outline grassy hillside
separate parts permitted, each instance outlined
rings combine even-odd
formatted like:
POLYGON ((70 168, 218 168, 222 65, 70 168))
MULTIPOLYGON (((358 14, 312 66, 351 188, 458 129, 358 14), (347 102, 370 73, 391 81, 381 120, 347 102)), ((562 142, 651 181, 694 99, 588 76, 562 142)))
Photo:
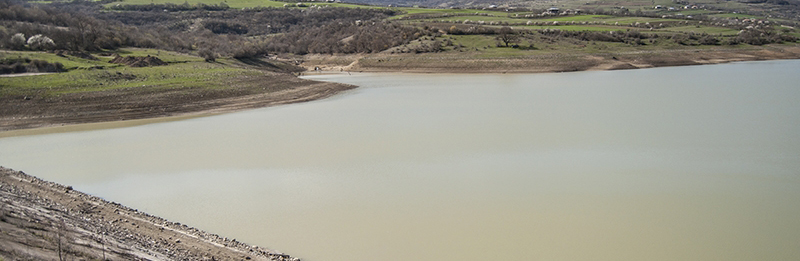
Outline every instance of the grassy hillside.
POLYGON ((0 53, 0 59, 21 57, 47 61, 53 63, 61 63, 70 71, 31 77, 8 77, 0 78, 0 97, 18 96, 55 97, 65 94, 131 89, 144 92, 155 90, 217 91, 242 87, 236 85, 259 85, 248 79, 262 78, 270 75, 264 69, 275 70, 280 62, 259 60, 263 65, 252 66, 232 58, 222 58, 213 63, 205 62, 203 58, 195 56, 153 49, 126 48, 118 50, 113 54, 139 57, 150 56, 157 57, 169 64, 165 66, 139 67, 108 63, 112 58, 111 53, 103 53, 107 56, 95 55, 97 61, 73 56, 61 56, 51 53, 37 52, 7 51, 0 53))
POLYGON ((66 93, 88 92, 124 88, 172 88, 176 87, 187 88, 195 87, 212 88, 224 87, 224 83, 214 80, 223 77, 231 77, 260 74, 258 71, 239 68, 232 66, 230 61, 225 61, 218 63, 205 63, 202 58, 163 51, 147 49, 122 49, 116 53, 124 55, 142 56, 153 55, 171 64, 166 66, 136 68, 118 64, 109 63, 111 56, 96 56, 97 60, 86 59, 73 56, 59 56, 53 53, 12 51, 0 53, 0 59, 19 57, 47 61, 53 63, 62 63, 69 72, 29 77, 16 77, 4 78, 0 80, 0 96, 14 95, 45 96, 55 96, 66 93))

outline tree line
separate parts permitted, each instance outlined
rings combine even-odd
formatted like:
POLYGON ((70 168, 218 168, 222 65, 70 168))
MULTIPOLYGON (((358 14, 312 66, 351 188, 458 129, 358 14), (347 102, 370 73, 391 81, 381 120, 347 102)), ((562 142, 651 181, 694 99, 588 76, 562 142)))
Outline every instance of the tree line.
POLYGON ((155 48, 183 52, 201 52, 210 58, 219 55, 239 57, 256 56, 271 53, 344 53, 377 52, 415 39, 416 28, 387 22, 385 18, 394 15, 394 11, 388 9, 342 8, 329 7, 300 9, 294 8, 255 8, 236 10, 227 8, 223 5, 177 5, 171 4, 134 6, 118 5, 112 8, 126 11, 108 12, 100 3, 81 1, 72 3, 34 4, 9 0, 0 0, 0 48, 11 49, 32 49, 30 45, 20 45, 12 41, 13 36, 19 34, 29 37, 36 35, 42 35, 52 40, 53 45, 42 49, 84 51, 94 51, 127 47, 155 48))

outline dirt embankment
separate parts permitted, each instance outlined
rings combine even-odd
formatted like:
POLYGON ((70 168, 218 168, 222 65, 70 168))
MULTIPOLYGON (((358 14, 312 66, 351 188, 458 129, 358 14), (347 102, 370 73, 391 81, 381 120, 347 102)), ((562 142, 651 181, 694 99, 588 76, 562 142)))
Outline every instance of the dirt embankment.
POLYGON ((0 260, 290 260, 295 261, 299 259, 263 248, 246 244, 147 214, 124 206, 73 190, 69 187, 45 181, 18 171, 0 167, 0 244, 0 260))
POLYGON ((721 47, 709 49, 686 49, 646 50, 612 53, 575 53, 571 54, 559 53, 543 54, 519 57, 495 58, 483 58, 467 55, 435 54, 374 54, 362 56, 339 56, 307 55, 303 64, 310 72, 316 69, 324 71, 345 72, 398 72, 421 73, 527 73, 564 72, 594 70, 613 70, 724 63, 728 62, 785 59, 800 59, 800 47, 796 44, 783 44, 744 48, 733 48, 721 47))
POLYGON ((227 80, 230 88, 222 89, 182 89, 130 88, 62 95, 55 97, 23 96, 0 96, 0 102, 3 108, 0 112, 0 131, 84 123, 105 122, 173 116, 184 116, 230 112, 240 110, 321 99, 355 87, 350 85, 310 81, 298 78, 290 74, 265 72, 262 76, 255 77, 251 76, 227 80))

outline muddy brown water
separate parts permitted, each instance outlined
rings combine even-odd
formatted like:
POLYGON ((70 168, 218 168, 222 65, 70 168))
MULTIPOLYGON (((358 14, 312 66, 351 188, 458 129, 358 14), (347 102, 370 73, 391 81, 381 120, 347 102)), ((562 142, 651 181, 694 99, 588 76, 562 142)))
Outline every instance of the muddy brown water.
POLYGON ((177 121, 120 128, 0 138, 0 164, 175 221, 250 243, 282 251, 312 261, 383 260, 800 260, 800 73, 800 60, 634 70, 545 74, 479 75, 360 74, 307 76, 312 79, 356 84, 362 87, 325 100, 177 121))

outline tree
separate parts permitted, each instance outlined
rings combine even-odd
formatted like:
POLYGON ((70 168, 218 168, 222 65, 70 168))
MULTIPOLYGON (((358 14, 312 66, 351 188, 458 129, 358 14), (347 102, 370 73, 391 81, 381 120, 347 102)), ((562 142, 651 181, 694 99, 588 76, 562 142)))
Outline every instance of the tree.
POLYGON ((41 35, 40 33, 29 38, 27 42, 28 46, 33 50, 49 50, 55 47, 55 44, 53 40, 46 36, 41 35))
POLYGON ((10 42, 12 50, 13 49, 19 50, 24 48, 26 41, 25 35, 21 33, 17 33, 12 36, 10 42))
POLYGON ((204 48, 198 51, 198 55, 205 59, 205 62, 215 62, 216 60, 216 54, 211 50, 207 48, 204 48))
POLYGON ((512 29, 509 27, 505 26, 498 30, 498 35, 496 39, 504 43, 506 47, 508 47, 510 43, 517 42, 519 39, 519 35, 512 29))

